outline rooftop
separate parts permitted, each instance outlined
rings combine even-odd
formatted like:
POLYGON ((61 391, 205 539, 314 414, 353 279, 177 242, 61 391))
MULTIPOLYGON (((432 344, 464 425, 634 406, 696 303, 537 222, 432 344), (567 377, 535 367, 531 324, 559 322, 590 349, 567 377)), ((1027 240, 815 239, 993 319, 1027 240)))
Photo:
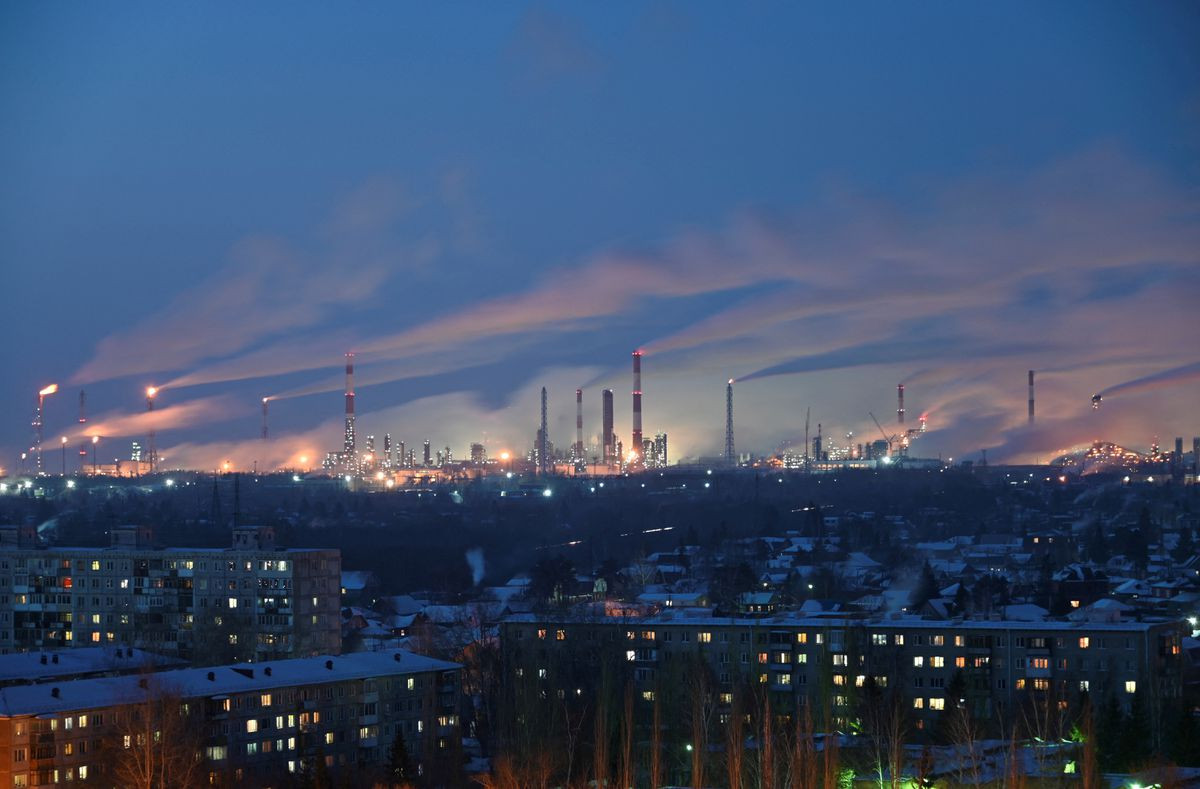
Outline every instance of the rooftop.
POLYGON ((0 716, 44 715, 62 712, 103 708, 116 705, 139 703, 157 694, 168 693, 187 698, 218 697, 290 687, 405 674, 459 669, 460 665, 397 650, 334 655, 268 662, 237 664, 206 668, 167 671, 146 675, 132 675, 75 680, 53 685, 49 684, 12 686, 0 689, 0 716))

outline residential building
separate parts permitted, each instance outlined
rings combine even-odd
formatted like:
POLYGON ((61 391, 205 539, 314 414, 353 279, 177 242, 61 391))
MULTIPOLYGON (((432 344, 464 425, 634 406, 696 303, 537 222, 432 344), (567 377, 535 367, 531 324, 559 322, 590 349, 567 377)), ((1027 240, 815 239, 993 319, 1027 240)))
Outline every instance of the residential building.
POLYGON ((272 787, 289 785, 289 774, 311 768, 320 760, 331 774, 367 786, 380 777, 397 734, 403 738, 413 773, 454 770, 461 747, 458 714, 460 665, 391 650, 342 656, 327 656, 8 687, 0 689, 0 784, 23 789, 97 779, 121 782, 124 767, 152 747, 164 769, 185 769, 200 759, 201 777, 211 785, 272 787))
POLYGON ((0 526, 0 652, 106 645, 140 648, 202 664, 242 660, 278 659, 340 652, 340 552, 335 549, 276 549, 270 527, 236 527, 230 549, 156 548, 152 529, 143 525, 115 527, 109 548, 40 546, 31 526, 0 526))

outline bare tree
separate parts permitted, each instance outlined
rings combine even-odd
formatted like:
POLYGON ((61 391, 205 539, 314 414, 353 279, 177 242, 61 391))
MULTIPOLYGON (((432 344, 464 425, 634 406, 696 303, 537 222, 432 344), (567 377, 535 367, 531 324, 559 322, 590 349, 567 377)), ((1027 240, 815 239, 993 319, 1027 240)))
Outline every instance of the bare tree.
POLYGON ((980 781, 982 755, 978 745, 981 734, 974 718, 970 713, 965 704, 959 704, 956 698, 951 700, 954 705, 949 713, 948 732, 956 755, 956 770, 959 782, 968 785, 978 785, 980 781))
POLYGON ((743 773, 744 741, 744 717, 743 708, 744 694, 741 685, 734 688, 728 722, 726 726, 726 762, 728 781, 728 789, 741 789, 743 773))
POLYGON ((624 712, 622 724, 622 743, 620 785, 621 789, 630 789, 634 786, 636 777, 636 770, 633 753, 634 719, 633 692, 632 684, 627 682, 625 690, 624 707, 624 712))
POLYGON ((650 789, 658 789, 662 775, 661 748, 662 726, 660 702, 659 698, 660 694, 656 691, 654 699, 651 741, 650 768, 650 789))
POLYGON ((155 681, 155 677, 147 676, 139 680, 139 699, 121 707, 115 715, 103 762, 107 776, 121 786, 136 789, 189 789, 203 784, 204 764, 201 751, 203 732, 201 726, 202 710, 195 708, 195 702, 185 701, 178 692, 155 681))

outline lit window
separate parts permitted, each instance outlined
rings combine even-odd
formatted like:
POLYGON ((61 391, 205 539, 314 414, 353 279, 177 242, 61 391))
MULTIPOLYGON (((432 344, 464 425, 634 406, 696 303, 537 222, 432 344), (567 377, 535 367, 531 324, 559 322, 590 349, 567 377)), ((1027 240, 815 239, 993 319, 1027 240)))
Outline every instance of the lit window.
POLYGON ((913 699, 913 705, 914 709, 924 709, 924 698, 918 697, 913 699))
POLYGON ((894 645, 901 646, 905 643, 903 634, 894 634, 894 645))
POLYGON ((803 632, 798 632, 796 636, 797 643, 802 644, 806 644, 808 640, 807 633, 803 632))
POLYGON ((1086 649, 1090 647, 1090 637, 1079 637, 1078 644, 1080 649, 1086 649))
POLYGON ((943 656, 932 656, 930 659, 932 667, 939 668, 944 667, 945 663, 945 660, 943 656))
POLYGON ((923 667, 924 663, 924 659, 923 656, 913 656, 913 667, 923 667))
POLYGON ((698 639, 697 639, 699 643, 711 643, 712 637, 712 633, 707 631, 703 631, 698 633, 698 639))
POLYGON ((929 698, 929 708, 933 710, 944 710, 945 704, 945 698, 929 698))
POLYGON ((233 597, 228 597, 228 609, 236 609, 238 606, 238 602, 237 598, 233 597))
POLYGON ((251 719, 246 721, 246 733, 254 733, 258 731, 258 721, 255 719, 251 719))
POLYGON ((271 706, 272 702, 272 698, 270 693, 265 693, 260 695, 260 705, 267 707, 271 706))
POLYGON ((566 641, 566 631, 562 629, 558 629, 556 632, 556 640, 561 641, 566 641))
POLYGON ((960 656, 955 658, 955 666, 958 668, 964 668, 966 665, 966 661, 965 657, 960 656))
POLYGON ((1127 680, 1125 683, 1125 689, 1126 693, 1132 694, 1136 692, 1136 681, 1132 680, 1127 680))

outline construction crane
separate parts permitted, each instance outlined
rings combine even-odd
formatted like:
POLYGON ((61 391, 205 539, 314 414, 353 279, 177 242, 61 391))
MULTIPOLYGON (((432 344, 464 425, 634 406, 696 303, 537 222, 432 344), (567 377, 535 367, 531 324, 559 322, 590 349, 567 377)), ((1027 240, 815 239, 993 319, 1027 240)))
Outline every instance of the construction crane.
POLYGON ((892 453, 892 449, 894 442, 896 442, 899 437, 898 435, 893 435, 889 437, 882 427, 873 413, 869 412, 869 414, 876 425, 887 444, 889 457, 892 453))

